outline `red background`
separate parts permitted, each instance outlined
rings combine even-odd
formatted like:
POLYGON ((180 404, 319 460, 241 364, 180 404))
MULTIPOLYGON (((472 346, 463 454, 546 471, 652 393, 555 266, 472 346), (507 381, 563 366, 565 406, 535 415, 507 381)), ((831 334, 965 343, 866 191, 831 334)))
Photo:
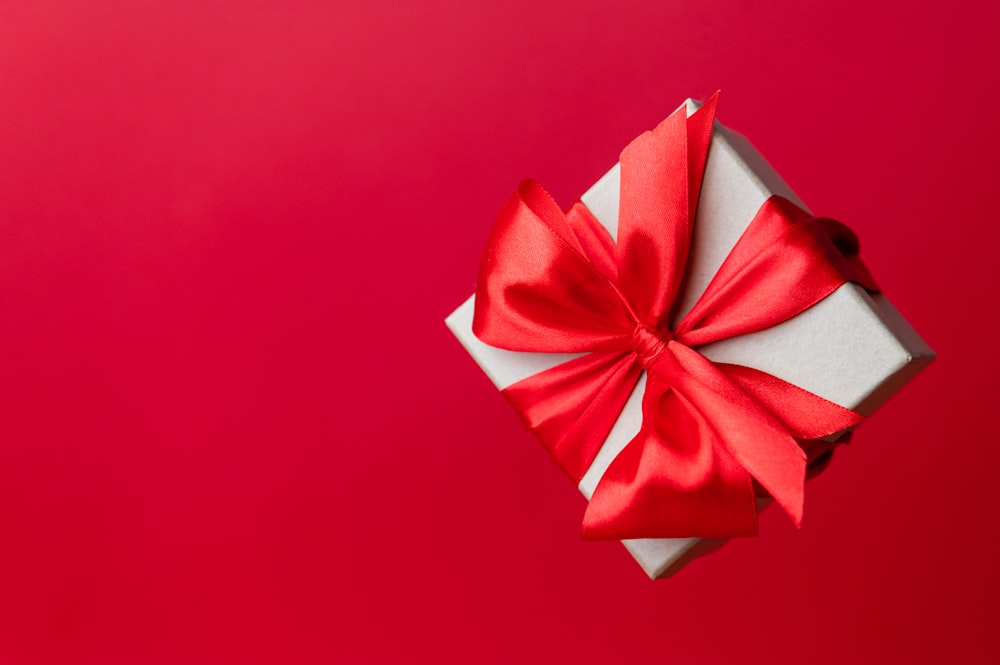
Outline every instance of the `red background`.
POLYGON ((733 3, 630 3, 403 3, 365 10, 301 2, 6 2, 0 10, 0 663, 733 662, 985 662, 997 658, 997 433, 986 417, 996 409, 996 289, 997 15, 983 3, 733 3), (776 511, 763 517, 763 537, 733 543, 669 581, 649 582, 619 544, 578 541, 583 503, 445 328, 441 320, 472 291, 478 259, 493 213, 522 176, 535 176, 566 204, 614 162, 621 147, 690 96, 703 97, 721 87, 720 119, 749 136, 816 211, 854 225, 884 290, 939 353, 939 361, 873 418, 825 476, 810 484, 805 528, 799 533, 776 511))

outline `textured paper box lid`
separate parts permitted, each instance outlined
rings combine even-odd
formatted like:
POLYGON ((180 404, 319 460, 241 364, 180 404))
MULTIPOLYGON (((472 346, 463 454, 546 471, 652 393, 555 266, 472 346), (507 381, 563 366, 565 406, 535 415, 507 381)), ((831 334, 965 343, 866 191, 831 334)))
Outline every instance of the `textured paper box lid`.
MULTIPOLYGON (((882 294, 868 294, 863 288, 850 282, 804 313, 767 330, 699 347, 698 351, 713 361, 745 365, 771 374, 845 407, 869 415, 934 359, 934 353, 882 294)), ((687 286, 679 297, 678 320, 692 308, 763 202, 773 194, 780 194, 804 208, 804 204, 745 138, 716 122, 704 176, 689 258, 687 286)), ((484 345, 472 333, 474 295, 446 319, 446 324, 500 390, 524 378, 576 357, 580 354, 548 354, 512 352, 484 345)), ((622 541, 651 578, 670 575, 693 557, 717 547, 722 541, 687 539, 641 539, 622 541)), ((604 444, 578 487, 588 500, 611 461, 638 432, 641 424, 641 398, 646 383, 644 373, 604 444)), ((580 198, 597 219, 617 238, 620 175, 617 164, 580 198)), ((697 109, 697 102, 686 100, 688 115, 697 109)))

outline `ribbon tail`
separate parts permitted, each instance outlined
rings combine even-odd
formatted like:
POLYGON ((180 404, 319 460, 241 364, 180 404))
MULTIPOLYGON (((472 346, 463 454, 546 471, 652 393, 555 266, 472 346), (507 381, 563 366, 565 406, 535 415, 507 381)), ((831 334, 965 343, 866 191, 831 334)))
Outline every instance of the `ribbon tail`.
POLYGON ((796 386, 775 376, 744 366, 720 363, 715 366, 743 390, 764 406, 787 427, 792 436, 798 439, 818 439, 852 428, 864 422, 864 416, 796 386))
POLYGON ((801 526, 807 461, 806 455, 783 422, 765 405, 701 354, 679 343, 671 342, 669 356, 664 361, 671 382, 705 418, 710 418, 720 443, 747 472, 774 498, 797 526, 801 526))

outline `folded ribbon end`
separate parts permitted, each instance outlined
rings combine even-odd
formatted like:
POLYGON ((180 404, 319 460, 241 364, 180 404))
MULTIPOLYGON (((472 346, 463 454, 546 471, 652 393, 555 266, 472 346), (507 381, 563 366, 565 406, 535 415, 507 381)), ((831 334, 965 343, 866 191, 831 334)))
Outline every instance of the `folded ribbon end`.
POLYGON ((786 514, 797 529, 801 529, 804 517, 804 487, 806 475, 806 457, 803 453, 794 460, 787 459, 783 465, 784 469, 777 477, 770 477, 771 487, 765 489, 786 514))

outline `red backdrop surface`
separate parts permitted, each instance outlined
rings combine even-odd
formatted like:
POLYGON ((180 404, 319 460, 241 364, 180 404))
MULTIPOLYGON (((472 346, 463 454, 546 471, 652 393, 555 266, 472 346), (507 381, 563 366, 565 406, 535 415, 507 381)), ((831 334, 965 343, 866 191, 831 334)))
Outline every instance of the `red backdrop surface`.
POLYGON ((360 10, 347 3, 9 2, 0 11, 0 663, 252 663, 995 662, 998 592, 996 377, 997 155, 996 13, 984 3, 731 3, 405 3, 360 10), (617 543, 580 543, 583 502, 441 322, 473 289, 478 260, 494 212, 522 176, 535 176, 567 204, 614 162, 621 147, 690 96, 703 97, 718 88, 721 120, 748 135, 816 211, 848 222, 861 234, 865 256, 889 296, 939 353, 939 361, 873 418, 808 491, 806 527, 798 532, 776 511, 763 517, 763 536, 733 543, 669 581, 650 582, 617 543))

